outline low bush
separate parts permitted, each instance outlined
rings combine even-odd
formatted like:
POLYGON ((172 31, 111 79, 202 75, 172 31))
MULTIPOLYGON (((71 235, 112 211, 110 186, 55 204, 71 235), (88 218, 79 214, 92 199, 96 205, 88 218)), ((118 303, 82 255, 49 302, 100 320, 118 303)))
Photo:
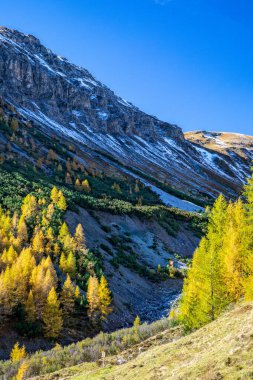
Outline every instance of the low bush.
MULTIPOLYGON (((27 368, 26 378, 30 377, 37 376, 54 372, 64 368, 73 366, 85 362, 89 362, 96 361, 101 358, 101 352, 105 351, 107 355, 115 355, 132 346, 172 327, 172 323, 169 319, 165 318, 151 324, 143 324, 139 326, 126 329, 122 329, 112 333, 100 333, 94 338, 88 338, 80 342, 63 347, 57 345, 54 349, 45 352, 39 351, 22 361, 27 364, 27 368)), ((0 378, 12 379, 17 373, 20 362, 2 361, 0 364, 0 378)))

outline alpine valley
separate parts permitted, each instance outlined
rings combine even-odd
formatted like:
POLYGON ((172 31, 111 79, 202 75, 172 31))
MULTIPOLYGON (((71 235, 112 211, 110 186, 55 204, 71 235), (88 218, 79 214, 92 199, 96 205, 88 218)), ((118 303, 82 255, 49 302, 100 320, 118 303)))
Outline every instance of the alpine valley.
MULTIPOLYGON (((206 206, 212 206, 219 194, 233 201, 240 195, 250 173, 250 166, 253 159, 253 137, 234 133, 204 131, 183 132, 180 127, 147 114, 117 95, 83 68, 77 66, 43 46, 36 37, 0 26, 0 271, 0 359, 5 360, 12 356, 12 363, 0 365, 0 377, 11 379, 27 371, 29 378, 60 370, 63 356, 68 358, 66 367, 100 360, 101 350, 113 356, 113 367, 119 364, 117 355, 121 351, 124 364, 132 354, 136 363, 142 363, 137 357, 145 341, 153 349, 160 338, 166 351, 176 339, 179 347, 182 339, 182 327, 174 327, 167 317, 172 307, 177 304, 193 254, 207 228, 206 206), (43 350, 49 353, 38 352, 30 358, 29 369, 18 365, 26 354, 21 353, 23 344, 28 354, 43 350)), ((38 378, 76 378, 74 370, 38 378)), ((236 309, 247 322, 253 305, 248 309, 236 309)), ((226 316, 213 325, 216 330, 225 329, 226 316)), ((170 378, 166 375, 154 373, 153 379, 170 378)), ((230 314, 237 329, 236 310, 230 314)), ((123 372, 117 378, 134 378, 123 372)), ((82 373, 82 367, 76 367, 77 374, 82 373)), ((125 363, 122 371, 128 371, 125 363)), ((200 340, 201 330, 196 335, 200 340)), ((93 366, 84 371, 93 371, 93 366)))

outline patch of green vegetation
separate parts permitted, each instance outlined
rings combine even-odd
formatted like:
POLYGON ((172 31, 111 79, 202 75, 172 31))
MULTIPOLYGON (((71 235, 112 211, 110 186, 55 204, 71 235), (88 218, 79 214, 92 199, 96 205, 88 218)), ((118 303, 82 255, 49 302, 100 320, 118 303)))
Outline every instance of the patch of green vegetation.
MULTIPOLYGON (((167 232, 175 237, 182 222, 189 223, 190 228, 197 234, 201 234, 206 221, 206 216, 160 205, 152 206, 138 206, 122 200, 109 198, 110 197, 100 198, 96 198, 91 195, 82 194, 64 185, 55 184, 63 191, 70 209, 76 211, 77 205, 90 210, 97 210, 109 212, 115 214, 135 215, 141 218, 151 219, 156 220, 163 225, 167 232)), ((0 192, 0 202, 3 206, 8 208, 13 211, 17 210, 20 206, 23 197, 29 193, 38 192, 43 196, 48 195, 55 183, 54 179, 43 174, 35 171, 29 166, 22 166, 15 168, 9 166, 6 164, 0 168, 0 179, 1 183, 0 192)))

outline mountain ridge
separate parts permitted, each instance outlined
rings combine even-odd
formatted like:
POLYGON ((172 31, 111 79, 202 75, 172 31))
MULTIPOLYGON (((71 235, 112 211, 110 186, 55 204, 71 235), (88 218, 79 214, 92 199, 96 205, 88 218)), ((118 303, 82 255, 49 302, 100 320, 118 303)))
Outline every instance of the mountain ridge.
POLYGON ((221 192, 230 197, 236 197, 241 190, 245 179, 249 174, 249 169, 245 169, 249 164, 252 158, 252 152, 237 163, 237 157, 228 157, 221 152, 211 152, 204 146, 199 147, 185 135, 178 126, 160 120, 153 116, 148 115, 116 95, 107 87, 93 77, 87 70, 72 64, 66 59, 57 55, 42 45, 36 37, 28 35, 2 27, 0 31, 0 52, 1 56, 0 67, 0 95, 14 106, 22 116, 28 120, 35 121, 43 133, 55 136, 60 140, 64 139, 77 146, 81 150, 84 160, 89 156, 95 164, 109 165, 115 168, 115 160, 123 167, 128 167, 139 172, 142 180, 142 173, 190 196, 196 197, 204 200, 211 199, 221 192), (244 165, 241 173, 240 165, 244 165))

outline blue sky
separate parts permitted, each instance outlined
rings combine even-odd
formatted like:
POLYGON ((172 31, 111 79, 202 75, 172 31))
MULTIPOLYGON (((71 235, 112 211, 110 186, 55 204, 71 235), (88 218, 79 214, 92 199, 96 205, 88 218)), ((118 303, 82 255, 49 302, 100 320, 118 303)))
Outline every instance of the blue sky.
POLYGON ((176 123, 185 130, 197 130, 230 131, 242 133, 253 134, 253 0, 182 0, 45 0, 41 1, 27 0, 9 0, 1 3, 0 24, 35 35, 41 39, 42 43, 57 53, 66 57, 73 62, 86 68, 97 78, 114 90, 117 94, 130 101, 146 112, 172 123, 176 123))

